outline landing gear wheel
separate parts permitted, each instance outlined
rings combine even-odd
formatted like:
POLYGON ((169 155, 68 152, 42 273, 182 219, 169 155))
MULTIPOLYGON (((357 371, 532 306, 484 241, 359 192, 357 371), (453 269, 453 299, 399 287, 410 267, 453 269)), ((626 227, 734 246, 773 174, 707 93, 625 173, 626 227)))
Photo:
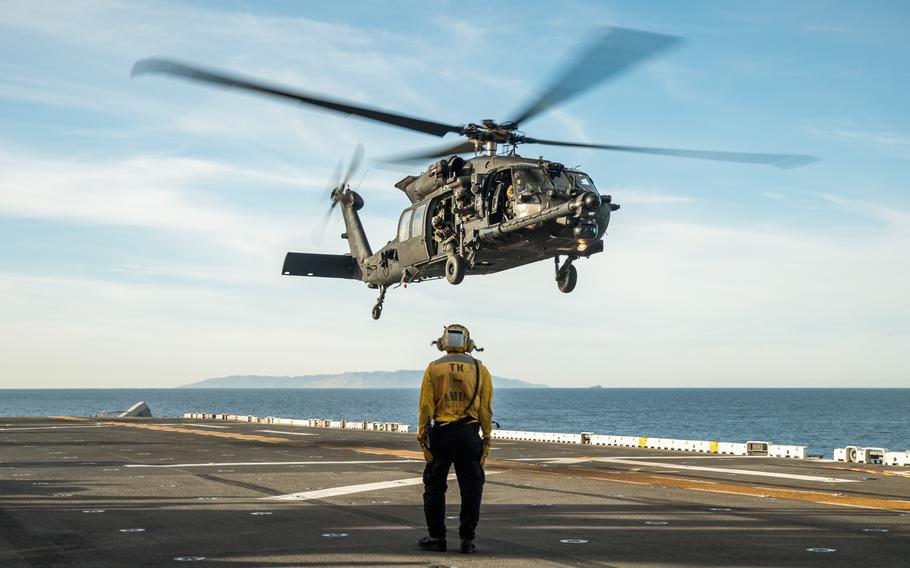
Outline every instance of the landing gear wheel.
POLYGON ((465 275, 465 261, 463 257, 454 254, 448 256, 445 266, 445 275, 448 282, 454 285, 460 284, 463 280, 465 275))
POLYGON ((377 320, 380 318, 387 288, 384 286, 380 286, 380 294, 373 308, 371 313, 372 319, 377 320))
POLYGON ((577 270, 573 265, 569 265, 563 268, 557 276, 557 285, 559 290, 564 293, 569 293, 573 291, 577 283, 577 270))

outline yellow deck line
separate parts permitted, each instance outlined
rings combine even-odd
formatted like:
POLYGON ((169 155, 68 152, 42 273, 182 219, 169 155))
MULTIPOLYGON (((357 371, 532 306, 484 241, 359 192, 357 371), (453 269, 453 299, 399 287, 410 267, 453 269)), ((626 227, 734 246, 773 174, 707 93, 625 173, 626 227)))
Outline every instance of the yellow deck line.
POLYGON ((75 421, 86 421, 89 419, 85 418, 66 416, 50 416, 46 418, 58 420, 75 421))
POLYGON ((291 439, 266 436, 232 433, 228 432, 204 430, 148 424, 142 424, 127 422, 98 422, 101 424, 111 426, 118 426, 151 430, 192 434, 204 436, 271 443, 277 443, 296 442, 300 440, 291 440, 291 439))

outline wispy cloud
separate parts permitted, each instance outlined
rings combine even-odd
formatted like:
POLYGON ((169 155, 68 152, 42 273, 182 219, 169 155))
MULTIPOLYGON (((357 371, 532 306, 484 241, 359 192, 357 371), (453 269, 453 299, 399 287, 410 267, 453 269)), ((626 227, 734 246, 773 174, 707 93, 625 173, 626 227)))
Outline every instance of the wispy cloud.
POLYGON ((621 186, 611 186, 600 190, 602 194, 611 194, 617 203, 638 204, 681 204, 692 203, 696 201, 694 197, 686 195, 680 195, 652 188, 645 188, 621 186))
POLYGON ((18 154, 0 153, 0 215, 30 218, 47 218, 85 223, 143 227, 177 231, 204 236, 221 245, 249 253, 259 250, 257 243, 280 241, 288 228, 275 223, 275 219, 240 213, 214 203, 197 190, 201 185, 213 187, 264 182, 281 187, 317 187, 315 181, 304 176, 283 176, 252 171, 211 161, 147 156, 105 163, 83 163, 77 160, 53 160, 32 158, 18 154))
POLYGON ((904 158, 910 158, 910 134, 898 131, 878 130, 871 130, 833 127, 835 128, 812 128, 808 130, 809 134, 823 139, 852 144, 875 149, 892 156, 904 158))
POLYGON ((899 229, 910 230, 910 212, 901 209, 893 206, 870 202, 860 199, 848 198, 834 194, 826 193, 815 193, 815 195, 825 201, 842 209, 853 211, 858 211, 866 215, 882 221, 895 228, 899 229))

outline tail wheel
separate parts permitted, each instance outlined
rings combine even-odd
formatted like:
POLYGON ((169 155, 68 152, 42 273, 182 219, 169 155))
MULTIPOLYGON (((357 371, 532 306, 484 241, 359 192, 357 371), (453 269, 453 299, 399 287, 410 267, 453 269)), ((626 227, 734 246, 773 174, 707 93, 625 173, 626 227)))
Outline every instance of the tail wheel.
POLYGON ((559 290, 564 293, 569 293, 573 291, 577 283, 577 269, 572 265, 570 265, 561 270, 557 278, 557 285, 559 290))
POLYGON ((445 275, 448 282, 454 285, 460 284, 463 280, 465 275, 465 262, 463 257, 454 254, 447 257, 445 268, 445 275))
POLYGON ((377 321, 380 317, 382 312, 382 307, 378 306, 375 306, 372 310, 372 318, 377 321))

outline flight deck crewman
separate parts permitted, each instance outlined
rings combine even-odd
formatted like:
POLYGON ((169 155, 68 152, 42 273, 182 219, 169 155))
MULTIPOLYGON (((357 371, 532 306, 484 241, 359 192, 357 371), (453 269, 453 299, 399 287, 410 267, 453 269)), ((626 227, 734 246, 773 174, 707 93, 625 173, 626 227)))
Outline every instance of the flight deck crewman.
POLYGON ((492 421, 492 380, 488 369, 469 353, 476 348, 466 327, 459 325, 449 325, 435 343, 440 351, 445 351, 446 355, 429 364, 423 376, 419 404, 418 441, 423 451, 426 462, 424 474, 424 509, 429 535, 419 540, 418 548, 434 551, 446 551, 445 496, 450 465, 454 464, 462 501, 461 505, 459 535, 461 539, 460 551, 467 554, 474 552, 475 531, 479 518, 483 486, 485 478, 483 466, 490 449, 492 421))

